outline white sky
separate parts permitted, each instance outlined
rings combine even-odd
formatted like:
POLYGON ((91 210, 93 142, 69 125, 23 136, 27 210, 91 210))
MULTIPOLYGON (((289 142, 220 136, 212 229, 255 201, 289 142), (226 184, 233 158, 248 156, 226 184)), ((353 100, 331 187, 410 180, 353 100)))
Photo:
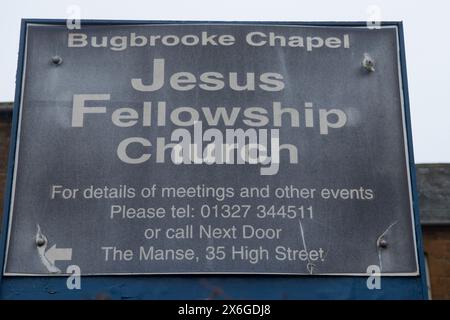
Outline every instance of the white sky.
POLYGON ((433 162, 450 162, 450 29, 447 22, 450 9, 450 2, 445 0, 430 0, 421 2, 401 0, 380 1, 350 0, 335 1, 331 0, 294 1, 290 0, 259 0, 255 1, 233 0, 216 1, 212 0, 182 0, 135 1, 131 0, 116 2, 110 1, 76 0, 72 1, 60 0, 56 1, 44 0, 17 0, 13 1, 3 1, 0 13, 0 101, 13 101, 20 25, 20 18, 68 18, 67 10, 72 5, 80 6, 82 19, 194 20, 259 21, 352 21, 383 20, 387 21, 400 20, 404 21, 408 76, 415 157, 416 163, 433 162))

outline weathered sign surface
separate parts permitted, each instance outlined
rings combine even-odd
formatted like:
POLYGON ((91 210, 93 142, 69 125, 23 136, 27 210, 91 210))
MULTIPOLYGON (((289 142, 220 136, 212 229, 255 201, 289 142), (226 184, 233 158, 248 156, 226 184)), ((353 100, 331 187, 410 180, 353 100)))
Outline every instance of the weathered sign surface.
POLYGON ((378 266, 384 275, 417 275, 418 271, 399 58, 397 27, 368 28, 234 24, 87 25, 78 30, 68 30, 62 25, 31 25, 27 27, 26 51, 13 184, 5 275, 50 275, 64 273, 69 265, 77 265, 83 274, 244 273, 365 275, 369 266, 378 266))

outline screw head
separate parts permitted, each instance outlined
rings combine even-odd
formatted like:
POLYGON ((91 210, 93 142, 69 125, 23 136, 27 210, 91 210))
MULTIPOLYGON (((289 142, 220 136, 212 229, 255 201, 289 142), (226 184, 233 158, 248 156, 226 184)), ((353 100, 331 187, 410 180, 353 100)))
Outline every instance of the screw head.
POLYGON ((369 55, 367 54, 365 54, 363 59, 362 61, 362 65, 363 67, 366 71, 371 72, 375 71, 375 62, 373 58, 369 55))
POLYGON ((56 65, 60 65, 62 62, 63 61, 61 57, 57 55, 55 57, 54 55, 51 59, 51 62, 56 65))
POLYGON ((40 237, 36 239, 36 245, 40 247, 44 245, 45 245, 46 242, 44 238, 40 237))
POLYGON ((384 239, 380 239, 379 244, 380 247, 383 248, 387 248, 388 246, 388 244, 386 240, 384 239))

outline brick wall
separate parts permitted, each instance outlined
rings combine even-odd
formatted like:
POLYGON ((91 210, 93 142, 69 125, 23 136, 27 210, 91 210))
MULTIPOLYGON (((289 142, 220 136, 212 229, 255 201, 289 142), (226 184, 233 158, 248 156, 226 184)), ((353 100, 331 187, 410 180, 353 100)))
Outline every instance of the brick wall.
POLYGON ((427 258, 430 277, 431 293, 433 299, 443 299, 450 300, 450 226, 423 226, 423 232, 424 250, 427 258))
MULTIPOLYGON (((3 191, 5 186, 6 180, 6 172, 7 162, 9 151, 9 145, 11 125, 11 112, 5 110, 0 109, 0 226, 2 219, 1 219, 3 212, 3 197, 4 193, 3 191)), ((6 107, 4 104, 3 106, 0 107, 6 107)))

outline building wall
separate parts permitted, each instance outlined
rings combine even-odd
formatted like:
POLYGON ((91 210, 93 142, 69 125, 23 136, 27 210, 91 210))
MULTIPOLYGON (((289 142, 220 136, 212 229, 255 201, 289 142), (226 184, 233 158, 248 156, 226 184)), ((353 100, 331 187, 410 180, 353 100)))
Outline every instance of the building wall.
POLYGON ((427 258, 433 299, 450 299, 450 164, 416 164, 416 170, 419 193, 419 198, 421 221, 423 232, 425 254, 427 258))
POLYGON ((427 259, 430 278, 431 291, 432 299, 443 299, 450 300, 450 226, 423 226, 424 251, 427 259))
MULTIPOLYGON (((433 224, 426 224, 423 226, 424 248, 427 258, 430 277, 432 299, 450 299, 450 225, 439 225, 435 220, 433 224)), ((437 216, 433 212, 433 206, 438 200, 433 199, 434 191, 430 192, 430 186, 433 187, 433 182, 437 182, 436 189, 442 189, 443 183, 447 181, 446 177, 443 177, 444 173, 440 173, 436 170, 448 165, 418 165, 418 180, 421 204, 424 210, 425 216, 430 219, 437 216), (433 175, 433 179, 428 178, 433 175)), ((0 217, 3 212, 3 203, 4 189, 6 181, 6 173, 10 133, 11 127, 11 104, 0 103, 0 196, 2 200, 0 202, 0 217)), ((443 213, 442 213, 446 206, 442 204, 442 193, 439 194, 439 219, 442 219, 443 213)), ((450 206, 448 206, 448 211, 444 210, 450 217, 450 206)), ((448 181, 450 184, 450 175, 448 181)), ((450 165, 447 166, 450 170, 450 165)))
MULTIPOLYGON (((0 103, 0 200, 0 218, 1 218, 3 213, 3 203, 4 189, 6 182, 6 175, 7 161, 9 153, 9 147, 11 124, 11 104, 0 103)), ((0 224, 2 220, 0 219, 0 224)))

